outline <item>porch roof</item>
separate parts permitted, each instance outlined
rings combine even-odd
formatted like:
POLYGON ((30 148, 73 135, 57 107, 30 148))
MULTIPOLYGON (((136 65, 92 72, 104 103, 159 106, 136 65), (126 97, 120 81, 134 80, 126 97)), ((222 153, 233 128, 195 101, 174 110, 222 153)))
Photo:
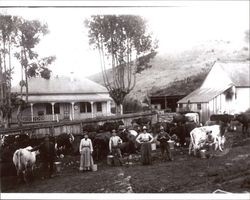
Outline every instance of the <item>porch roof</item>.
MULTIPOLYGON (((61 102, 92 102, 90 101, 99 102, 107 101, 111 100, 111 99, 108 94, 87 94, 61 95, 57 94, 59 95, 52 94, 54 95, 29 95, 28 100, 28 102, 33 103, 47 103, 56 102, 54 103, 61 102)), ((23 100, 25 97, 24 95, 23 100)))

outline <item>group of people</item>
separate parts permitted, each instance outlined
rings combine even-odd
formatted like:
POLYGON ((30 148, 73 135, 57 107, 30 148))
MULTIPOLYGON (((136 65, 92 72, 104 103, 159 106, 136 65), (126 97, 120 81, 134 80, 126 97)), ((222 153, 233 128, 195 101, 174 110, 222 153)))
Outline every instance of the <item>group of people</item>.
MULTIPOLYGON (((30 150, 33 151, 40 150, 40 152, 42 163, 43 168, 44 178, 48 177, 52 177, 53 171, 54 162, 56 157, 55 145, 47 133, 43 142, 38 146, 30 150)), ((80 166, 79 168, 80 172, 90 171, 94 163, 92 155, 93 151, 93 146, 92 142, 87 133, 85 133, 83 139, 81 139, 79 147, 80 157, 80 166)), ((154 140, 154 137, 147 131, 147 127, 143 125, 142 131, 136 138, 136 142, 140 145, 141 157, 141 164, 146 165, 152 164, 151 148, 151 144, 154 140)), ((168 143, 168 140, 172 138, 170 136, 167 132, 166 133, 161 125, 160 130, 157 139, 160 143, 160 148, 163 162, 164 161, 168 160, 172 161, 173 159, 168 143)), ((120 165, 123 165, 121 151, 120 147, 123 142, 121 138, 117 134, 115 129, 113 129, 112 134, 109 141, 109 152, 113 155, 114 159, 117 159, 120 165)))

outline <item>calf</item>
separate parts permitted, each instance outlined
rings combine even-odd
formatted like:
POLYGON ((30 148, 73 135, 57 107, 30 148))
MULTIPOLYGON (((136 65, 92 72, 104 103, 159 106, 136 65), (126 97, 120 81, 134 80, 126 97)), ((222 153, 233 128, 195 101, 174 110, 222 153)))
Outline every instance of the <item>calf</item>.
POLYGON ((33 175, 33 172, 36 160, 36 154, 37 156, 38 152, 33 152, 29 151, 33 148, 30 146, 27 147, 22 149, 15 150, 13 157, 13 162, 16 168, 17 172, 17 174, 18 178, 21 174, 22 172, 24 180, 27 184, 27 176, 29 171, 31 171, 33 175))

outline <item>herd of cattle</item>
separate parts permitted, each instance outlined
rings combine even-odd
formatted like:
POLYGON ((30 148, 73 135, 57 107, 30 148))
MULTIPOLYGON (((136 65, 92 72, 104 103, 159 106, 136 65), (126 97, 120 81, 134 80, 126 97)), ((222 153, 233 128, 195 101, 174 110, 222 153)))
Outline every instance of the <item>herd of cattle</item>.
MULTIPOLYGON (((83 131, 87 131, 89 133, 89 137, 92 141, 94 150, 93 155, 95 160, 100 160, 106 157, 109 153, 108 144, 111 134, 111 129, 116 129, 118 134, 123 141, 121 148, 122 154, 131 154, 139 152, 139 144, 135 141, 140 131, 140 127, 144 125, 148 126, 148 132, 152 133, 156 137, 161 125, 165 129, 180 146, 188 146, 189 142, 189 155, 193 151, 195 156, 197 151, 202 148, 203 143, 206 139, 209 133, 213 138, 216 143, 215 148, 221 151, 223 150, 223 146, 225 139, 225 133, 229 130, 233 131, 235 128, 230 122, 237 121, 242 124, 242 130, 244 134, 247 134, 248 124, 250 121, 250 114, 241 114, 236 116, 225 114, 210 116, 210 120, 203 126, 199 123, 199 119, 197 113, 186 113, 182 114, 178 114, 173 118, 172 122, 161 122, 151 125, 151 120, 144 118, 137 119, 132 122, 134 126, 133 129, 129 129, 125 128, 122 121, 112 122, 107 122, 101 126, 87 125, 83 127, 83 131)), ((0 164, 7 163, 13 163, 17 165, 18 156, 20 153, 20 149, 31 148, 40 144, 44 138, 32 138, 27 134, 19 134, 15 135, 7 135, 1 136, 1 153, 0 164)), ((79 145, 80 141, 83 137, 83 135, 74 135, 71 133, 63 133, 55 137, 50 136, 55 145, 56 151, 58 156, 62 154, 78 154, 79 145)), ((38 160, 39 162, 39 153, 26 151, 24 150, 31 158, 30 162, 34 164, 38 160)), ((6 174, 2 172, 1 175, 6 174)))

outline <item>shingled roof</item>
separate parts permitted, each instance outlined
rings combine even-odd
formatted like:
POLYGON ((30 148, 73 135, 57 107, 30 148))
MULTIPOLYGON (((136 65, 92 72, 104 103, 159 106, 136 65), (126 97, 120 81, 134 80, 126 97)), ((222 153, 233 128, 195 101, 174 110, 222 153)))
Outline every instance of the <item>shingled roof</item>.
MULTIPOLYGON (((48 80, 38 77, 34 78, 30 78, 28 81, 29 89, 29 95, 34 94, 83 94, 104 93, 108 93, 107 89, 103 86, 90 80, 85 78, 77 79, 76 78, 72 79, 69 77, 50 77, 52 78, 48 80)), ((12 92, 16 92, 19 93, 20 91, 20 87, 19 85, 12 88, 12 92)))

